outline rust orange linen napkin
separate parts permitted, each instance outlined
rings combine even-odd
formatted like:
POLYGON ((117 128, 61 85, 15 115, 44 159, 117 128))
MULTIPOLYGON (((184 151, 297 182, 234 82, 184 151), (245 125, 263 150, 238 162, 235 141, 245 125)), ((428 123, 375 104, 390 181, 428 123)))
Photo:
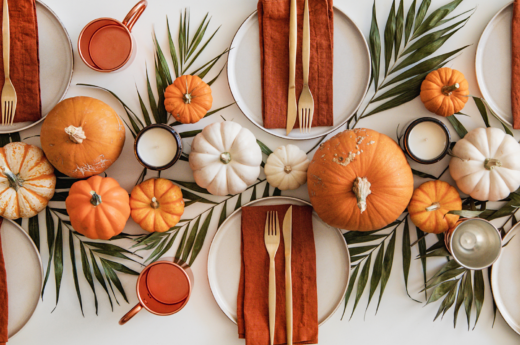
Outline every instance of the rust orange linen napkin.
MULTIPOLYGON (((289 26, 290 0, 258 0, 258 17, 259 21, 262 85, 262 112, 264 128, 285 128, 286 124, 289 75, 289 26)), ((309 0, 310 41, 311 47, 309 77, 309 85, 314 99, 315 111, 312 126, 333 126, 333 0, 309 0)), ((298 41, 296 63, 296 95, 298 100, 303 85, 302 68, 302 39, 304 0, 297 0, 298 14, 298 41)), ((297 119, 295 127, 299 127, 297 119)))
POLYGON ((520 4, 519 0, 515 0, 513 6, 512 33, 512 76, 511 99, 514 129, 520 129, 520 40, 520 4))
MULTIPOLYGON (((275 258, 276 272, 276 311, 275 344, 286 344, 286 326, 285 263, 283 233, 283 220, 289 205, 278 205, 272 206, 242 207, 242 265, 239 285, 237 314, 238 320, 239 338, 246 338, 246 345, 269 345, 268 297, 269 281, 269 256, 265 246, 264 235, 266 216, 267 211, 277 211, 280 224, 281 238, 280 245, 275 258)), ((293 313, 293 339, 295 344, 318 344, 318 315, 316 272, 316 257, 312 223, 312 208, 308 206, 293 206, 292 259, 293 313)))
MULTIPOLYGON (((5 265, 4 261, 2 248, 1 237, 0 238, 0 345, 4 345, 8 340, 8 298, 6 276, 5 265)), ((3 220, 0 216, 0 227, 3 220)))
MULTIPOLYGON (((36 121, 41 118, 40 67, 39 68, 38 31, 36 13, 35 0, 8 0, 10 20, 10 75, 12 82, 17 94, 17 107, 14 122, 36 121)), ((2 51, 3 40, 0 38, 0 91, 4 83, 4 69, 2 51)), ((2 18, 3 2, 0 2, 0 18, 2 18)))

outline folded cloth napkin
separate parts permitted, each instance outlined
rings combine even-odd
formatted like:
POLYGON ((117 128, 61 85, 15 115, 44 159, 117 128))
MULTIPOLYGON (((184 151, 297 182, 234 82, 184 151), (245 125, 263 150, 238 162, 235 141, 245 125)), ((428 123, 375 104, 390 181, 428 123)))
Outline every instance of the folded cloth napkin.
MULTIPOLYGON (((0 345, 4 345, 8 340, 8 298, 7 287, 5 266, 4 261, 2 249, 1 236, 0 238, 0 345)), ((0 227, 4 218, 0 217, 0 227)))
MULTIPOLYGON (((289 75, 289 26, 290 0, 258 0, 258 17, 259 21, 262 85, 262 107, 263 123, 265 128, 285 128, 286 124, 289 75)), ((312 126, 333 126, 333 0, 309 0, 310 42, 311 51, 310 55, 309 84, 314 100, 315 111, 312 126)), ((298 100, 303 85, 302 66, 302 39, 304 0, 297 0, 298 26, 298 45, 296 61, 296 95, 298 100)), ((299 126, 296 120, 295 128, 299 126)))
MULTIPOLYGON (((40 68, 39 66, 38 31, 35 0, 9 0, 10 32, 10 75, 12 82, 17 94, 17 107, 14 122, 38 121, 41 117, 40 68)), ((4 78, 3 57, 0 53, 0 90, 3 86, 4 78)), ((0 2, 0 17, 3 9, 3 2, 0 2)), ((0 52, 2 49, 2 41, 0 38, 0 52)))
POLYGON ((520 0, 515 0, 513 6, 512 33, 512 72, 511 99, 514 129, 520 129, 520 0))
MULTIPOLYGON (((242 246, 241 251, 242 263, 237 304, 239 338, 246 338, 246 345, 269 345, 269 338, 268 293, 269 289, 269 256, 266 249, 264 239, 265 224, 267 211, 277 211, 280 224, 280 231, 283 232, 283 220, 286 212, 290 205, 278 205, 272 206, 242 207, 242 246)), ((316 270, 316 257, 312 221, 312 208, 308 206, 293 206, 292 261, 293 313, 293 336, 294 344, 316 344, 318 340, 318 316, 316 270)), ((286 344, 286 326, 285 265, 283 233, 275 259, 276 271, 276 322, 274 344, 286 344)))

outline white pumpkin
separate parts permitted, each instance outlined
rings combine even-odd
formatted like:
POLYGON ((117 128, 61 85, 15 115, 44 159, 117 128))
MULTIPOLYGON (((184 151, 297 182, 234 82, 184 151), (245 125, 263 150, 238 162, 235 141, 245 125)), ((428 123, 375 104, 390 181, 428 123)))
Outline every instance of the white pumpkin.
POLYGON ((265 165, 264 170, 268 183, 273 186, 281 190, 293 190, 298 188, 302 185, 306 183, 307 177, 307 170, 310 163, 305 152, 299 149, 297 146, 289 144, 289 145, 279 147, 269 156, 265 165))
POLYGON ((262 152, 252 132, 236 123, 226 121, 221 123, 213 123, 204 128, 202 132, 196 135, 192 143, 192 148, 189 157, 189 164, 194 173, 195 182, 201 187, 206 188, 211 194, 221 196, 240 193, 256 181, 260 172, 260 165, 262 161, 262 152))
POLYGON ((0 149, 0 216, 10 219, 29 218, 34 216, 44 209, 54 194, 56 182, 56 178, 54 174, 54 169, 45 157, 42 150, 38 147, 20 142, 10 143, 0 149))
POLYGON ((453 157, 450 162, 450 173, 461 191, 477 200, 486 201, 497 201, 505 198, 520 186, 520 144, 510 135, 497 128, 478 128, 471 131, 462 139, 458 141, 453 149, 453 157))

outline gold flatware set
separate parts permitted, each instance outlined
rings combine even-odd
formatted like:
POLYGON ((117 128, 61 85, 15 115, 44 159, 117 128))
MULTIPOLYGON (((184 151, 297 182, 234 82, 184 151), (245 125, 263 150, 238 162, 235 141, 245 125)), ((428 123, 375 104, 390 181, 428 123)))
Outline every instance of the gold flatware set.
MULTIPOLYGON (((280 242, 280 230, 278 214, 276 211, 268 211, 266 221, 264 239, 267 251, 270 257, 269 284, 269 296, 268 300, 269 306, 269 321, 270 343, 272 345, 274 344, 276 306, 276 279, 275 258, 280 242)), ((292 206, 290 206, 286 213, 283 223, 283 234, 285 250, 285 276, 286 298, 286 322, 287 344, 292 345, 293 333, 293 318, 292 295, 291 257, 292 249, 292 206)))
POLYGON ((296 120, 296 111, 298 114, 300 132, 310 132, 314 113, 314 100, 308 84, 309 80, 310 42, 310 28, 308 0, 305 0, 304 16, 303 21, 302 44, 303 88, 301 92, 297 108, 296 106, 295 83, 295 73, 297 46, 297 0, 291 0, 290 19, 289 48, 289 82, 288 97, 287 120, 286 134, 289 135, 293 128, 296 120))
POLYGON ((2 119, 2 124, 7 124, 12 125, 15 117, 17 102, 17 97, 16 92, 10 78, 10 33, 9 12, 7 0, 3 0, 3 23, 2 27, 3 45, 3 57, 5 81, 2 91, 0 101, 1 101, 2 119))

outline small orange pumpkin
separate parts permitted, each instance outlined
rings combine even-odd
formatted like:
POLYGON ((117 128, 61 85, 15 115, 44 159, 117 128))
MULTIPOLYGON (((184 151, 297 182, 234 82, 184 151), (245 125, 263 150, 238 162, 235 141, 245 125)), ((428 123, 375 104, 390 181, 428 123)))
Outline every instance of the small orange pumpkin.
POLYGON ((123 230, 130 215, 129 198, 127 191, 121 187, 115 179, 107 177, 94 176, 86 180, 82 180, 74 183, 69 191, 69 195, 66 200, 66 208, 69 215, 72 227, 78 232, 91 239, 100 239, 107 240, 121 233, 123 230))
POLYGON ((205 116, 211 107, 213 99, 210 86, 203 81, 199 76, 184 75, 179 77, 170 85, 165 89, 165 100, 164 102, 166 110, 178 121, 185 124, 196 123, 205 116))
POLYGON ((444 232, 455 225, 459 219, 459 215, 446 214, 449 210, 462 210, 462 202, 459 194, 455 188, 449 184, 443 181, 428 181, 417 188, 414 192, 408 208, 411 220, 416 226, 425 232, 439 234, 444 232))
POLYGON ((423 82, 422 81, 420 96, 422 102, 429 111, 441 116, 448 117, 462 110, 468 100, 469 92, 468 83, 463 74, 456 70, 446 67, 444 67, 433 71, 428 74, 423 82))
POLYGON ((407 207, 413 192, 413 177, 411 169, 401 149, 394 140, 387 136, 373 130, 360 128, 341 132, 322 144, 315 154, 307 172, 307 181, 310 200, 315 210, 321 219, 331 226, 349 230, 368 231, 382 228, 397 219, 407 207))
POLYGON ((131 217, 137 223, 145 230, 151 232, 164 232, 175 226, 179 221, 184 211, 184 202, 181 189, 169 180, 161 178, 150 179, 134 187, 131 193, 130 199, 131 217))

